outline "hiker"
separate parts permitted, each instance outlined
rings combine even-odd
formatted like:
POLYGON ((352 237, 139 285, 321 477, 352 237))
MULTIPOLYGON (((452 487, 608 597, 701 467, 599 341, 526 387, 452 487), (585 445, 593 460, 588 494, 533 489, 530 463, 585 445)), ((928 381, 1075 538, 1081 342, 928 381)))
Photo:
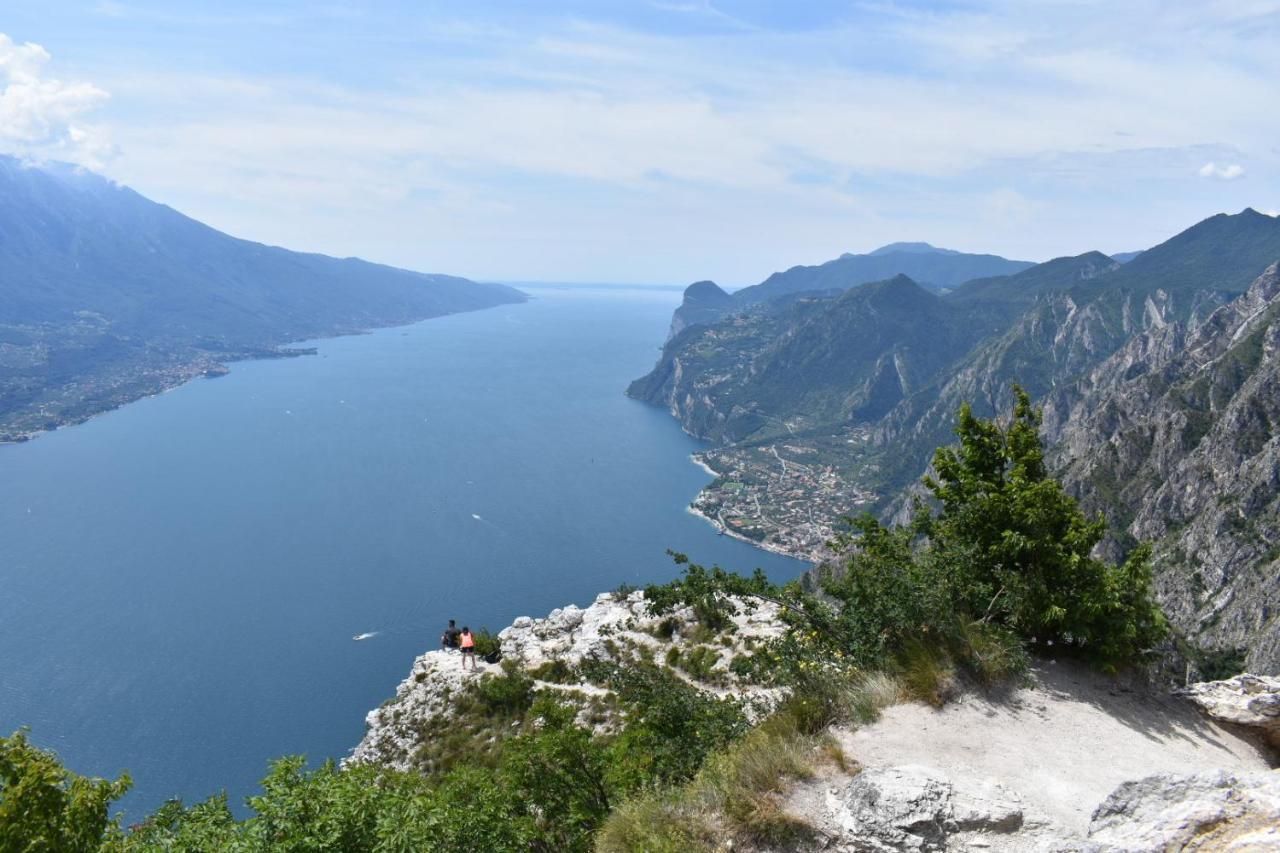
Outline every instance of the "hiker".
POLYGON ((460 643, 462 658, 462 667, 465 672, 468 658, 472 665, 472 672, 476 671, 475 646, 475 638, 468 627, 464 626, 460 635, 460 643))
POLYGON ((448 651, 459 649, 459 637, 460 633, 455 624, 455 620, 450 619, 447 627, 441 637, 441 646, 443 650, 448 651))

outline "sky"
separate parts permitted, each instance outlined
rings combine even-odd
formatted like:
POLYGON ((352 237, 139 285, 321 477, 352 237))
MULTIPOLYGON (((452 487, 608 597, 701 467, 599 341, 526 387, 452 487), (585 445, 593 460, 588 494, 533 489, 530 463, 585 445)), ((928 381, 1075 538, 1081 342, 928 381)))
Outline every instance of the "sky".
POLYGON ((772 271, 902 240, 1036 261, 1093 249, 1113 252, 1145 248, 1216 212, 1280 207, 1280 0, 871 2, 728 0, 521 0, 316 2, 129 0, 6 0, 0 12, 0 152, 80 163, 231 234, 272 244, 481 279, 682 283, 709 277, 729 287, 758 282, 772 271))

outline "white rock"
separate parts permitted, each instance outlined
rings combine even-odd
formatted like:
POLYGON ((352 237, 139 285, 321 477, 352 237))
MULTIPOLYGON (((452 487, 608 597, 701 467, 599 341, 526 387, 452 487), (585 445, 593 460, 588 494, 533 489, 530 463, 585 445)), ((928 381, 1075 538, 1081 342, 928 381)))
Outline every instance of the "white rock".
POLYGON ((931 768, 914 765, 906 765, 864 770, 825 798, 829 814, 823 829, 839 839, 841 849, 880 851, 918 850, 923 851, 947 850, 964 833, 981 833, 985 836, 1014 833, 1023 825, 1023 808, 1019 797, 990 779, 959 785, 931 768))
POLYGON ((1273 677, 1242 674, 1226 680, 1198 683, 1178 692, 1188 697, 1208 715, 1217 720, 1249 728, 1259 733, 1275 747, 1280 749, 1280 677, 1273 677))
POLYGON ((1085 850, 1101 853, 1185 850, 1217 851, 1222 850, 1259 851, 1280 849, 1275 843, 1280 839, 1280 775, 1277 771, 1242 774, 1215 771, 1189 775, 1161 774, 1122 784, 1094 813, 1085 850))
MULTIPOLYGON (((573 667, 589 657, 609 658, 616 649, 646 647, 660 654, 669 645, 651 634, 661 620, 650 616, 641 590, 620 601, 608 593, 597 596, 594 603, 585 609, 573 605, 555 609, 541 620, 522 615, 498 633, 504 660, 513 660, 530 671, 550 661, 561 661, 573 667)), ((366 716, 366 734, 346 763, 376 763, 406 769, 412 766, 425 720, 453 715, 453 698, 475 676, 463 673, 459 656, 437 650, 420 656, 390 702, 366 716)), ((717 647, 722 654, 714 669, 722 672, 748 639, 756 642, 780 635, 785 628, 777 618, 777 606, 765 603, 752 614, 737 614, 734 650, 717 647)), ((733 685, 731 677, 728 685, 702 685, 703 689, 720 695, 739 694, 771 700, 774 691, 733 685)), ((557 689, 595 695, 603 692, 593 684, 556 685, 557 689)), ((671 614, 679 621, 690 622, 693 614, 688 609, 671 614)))

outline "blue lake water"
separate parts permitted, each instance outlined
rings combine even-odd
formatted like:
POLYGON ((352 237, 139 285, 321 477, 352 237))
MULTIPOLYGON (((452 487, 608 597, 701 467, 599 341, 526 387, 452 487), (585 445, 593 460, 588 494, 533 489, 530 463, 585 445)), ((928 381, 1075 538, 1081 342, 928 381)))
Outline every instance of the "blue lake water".
POLYGON ((79 773, 112 776, 127 768, 136 785, 122 805, 133 820, 173 795, 193 802, 225 788, 234 805, 254 791, 271 757, 293 753, 340 758, 360 740, 365 713, 390 696, 417 654, 435 645, 445 619, 498 629, 520 615, 540 615, 569 602, 584 604, 623 581, 638 585, 675 576, 666 548, 746 572, 759 565, 776 578, 794 577, 803 566, 720 535, 685 509, 709 476, 687 458, 698 446, 667 414, 623 397, 626 383, 650 369, 680 293, 675 289, 525 287, 533 302, 316 343, 318 356, 236 364, 228 377, 199 381, 23 445, 0 446, 0 731, 23 726, 79 773))

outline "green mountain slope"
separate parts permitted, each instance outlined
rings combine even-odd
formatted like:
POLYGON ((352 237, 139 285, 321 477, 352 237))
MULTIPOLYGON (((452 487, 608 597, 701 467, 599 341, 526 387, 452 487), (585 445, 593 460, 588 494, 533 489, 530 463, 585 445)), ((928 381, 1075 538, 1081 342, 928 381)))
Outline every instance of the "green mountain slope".
POLYGON ((361 261, 298 253, 230 237, 98 176, 66 165, 33 166, 0 156, 0 438, 13 438, 79 419, 207 371, 218 372, 227 359, 273 354, 288 342, 522 301, 521 293, 500 285, 477 284, 457 277, 416 273, 361 261))

